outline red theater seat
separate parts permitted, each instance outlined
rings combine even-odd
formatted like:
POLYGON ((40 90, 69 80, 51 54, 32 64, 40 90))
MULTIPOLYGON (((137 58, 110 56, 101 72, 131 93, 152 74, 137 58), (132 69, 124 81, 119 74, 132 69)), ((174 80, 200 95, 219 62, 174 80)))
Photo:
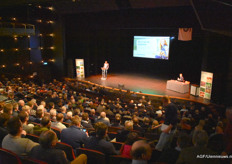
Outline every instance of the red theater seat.
POLYGON ((34 159, 28 158, 24 158, 20 160, 23 162, 21 163, 26 164, 48 164, 45 162, 34 159))
POLYGON ((77 148, 77 153, 78 155, 82 154, 86 154, 87 156, 87 164, 106 164, 105 158, 105 154, 104 154, 101 152, 94 150, 83 148, 79 148, 78 150, 77 148))
POLYGON ((8 150, 1 148, 0 149, 0 164, 22 164, 21 160, 20 159, 17 154, 14 153, 8 150))
POLYGON ((66 154, 68 160, 71 161, 72 161, 76 158, 73 150, 72 146, 69 145, 65 143, 61 142, 57 142, 56 146, 55 147, 56 149, 60 149, 64 151, 66 154))

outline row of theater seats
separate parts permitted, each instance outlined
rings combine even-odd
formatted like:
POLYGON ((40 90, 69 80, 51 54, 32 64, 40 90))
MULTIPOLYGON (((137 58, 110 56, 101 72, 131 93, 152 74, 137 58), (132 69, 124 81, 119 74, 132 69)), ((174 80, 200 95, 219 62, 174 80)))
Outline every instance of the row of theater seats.
MULTIPOLYGON (((105 164, 109 163, 112 164, 127 163, 131 163, 132 160, 128 158, 123 157, 120 155, 113 155, 106 158, 106 156, 102 153, 98 151, 93 150, 84 148, 81 148, 77 149, 77 154, 86 154, 87 156, 87 164, 105 164)), ((20 157, 14 153, 8 150, 1 148, 0 149, 0 163, 3 164, 48 164, 45 162, 29 158, 24 158, 20 157)), ((74 157, 75 159, 75 156, 74 157)))
MULTIPOLYGON (((81 148, 76 150, 76 154, 78 155, 82 154, 86 154, 88 159, 87 158, 88 164, 104 164, 111 163, 109 164, 131 163, 131 159, 123 157, 124 156, 118 155, 114 155, 107 157, 102 153, 98 151, 84 148, 81 148)), ((28 158, 21 158, 19 157, 14 153, 8 150, 4 149, 0 149, 0 164, 29 164, 44 164, 45 162, 40 161, 28 158)), ((67 158, 69 161, 73 161, 76 157, 73 148, 69 145, 65 143, 61 142, 57 142, 56 147, 54 148, 63 150, 66 154, 67 158)), ((117 133, 120 129, 121 128, 113 127, 109 127, 108 130, 108 135, 110 139, 112 139, 116 137, 117 133)), ((35 142, 39 143, 39 136, 38 136, 31 134, 27 134, 25 137, 35 142)), ((112 142, 116 150, 119 151, 124 143, 118 142, 112 142)), ((51 128, 57 135, 59 141, 61 132, 59 129, 51 127, 51 128)), ((35 126, 39 126, 40 124, 32 122, 35 126)), ((148 139, 149 141, 149 136, 146 137, 148 138, 144 138, 140 137, 140 139, 148 139)), ((158 139, 156 135, 156 137, 152 136, 153 140, 154 140, 154 138, 158 139)), ((69 127, 69 123, 65 126, 69 127)))

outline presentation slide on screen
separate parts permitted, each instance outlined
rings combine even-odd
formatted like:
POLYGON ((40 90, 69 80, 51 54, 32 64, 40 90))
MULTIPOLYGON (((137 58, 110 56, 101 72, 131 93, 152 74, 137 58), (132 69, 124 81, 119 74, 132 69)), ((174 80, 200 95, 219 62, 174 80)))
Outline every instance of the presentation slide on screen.
POLYGON ((134 42, 133 53, 133 57, 147 58, 158 59, 163 59, 168 60, 169 56, 169 49, 170 41, 170 37, 164 36, 160 37, 150 36, 134 36, 134 42))

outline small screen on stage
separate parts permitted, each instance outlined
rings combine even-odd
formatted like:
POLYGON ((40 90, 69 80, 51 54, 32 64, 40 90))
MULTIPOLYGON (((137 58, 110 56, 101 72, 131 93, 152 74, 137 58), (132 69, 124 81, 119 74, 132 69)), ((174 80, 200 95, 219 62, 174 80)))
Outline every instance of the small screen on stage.
POLYGON ((154 36, 134 36, 133 56, 134 57, 147 58, 158 59, 162 59, 167 60, 169 59, 169 55, 170 37, 168 36, 158 36, 160 37, 154 36))

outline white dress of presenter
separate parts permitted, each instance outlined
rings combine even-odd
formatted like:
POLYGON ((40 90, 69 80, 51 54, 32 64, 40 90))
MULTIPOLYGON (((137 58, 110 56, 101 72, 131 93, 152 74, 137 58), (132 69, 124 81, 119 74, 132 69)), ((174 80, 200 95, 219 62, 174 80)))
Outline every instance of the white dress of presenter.
POLYGON ((107 72, 109 68, 109 64, 106 60, 103 67, 103 77, 106 78, 107 78, 107 72))

